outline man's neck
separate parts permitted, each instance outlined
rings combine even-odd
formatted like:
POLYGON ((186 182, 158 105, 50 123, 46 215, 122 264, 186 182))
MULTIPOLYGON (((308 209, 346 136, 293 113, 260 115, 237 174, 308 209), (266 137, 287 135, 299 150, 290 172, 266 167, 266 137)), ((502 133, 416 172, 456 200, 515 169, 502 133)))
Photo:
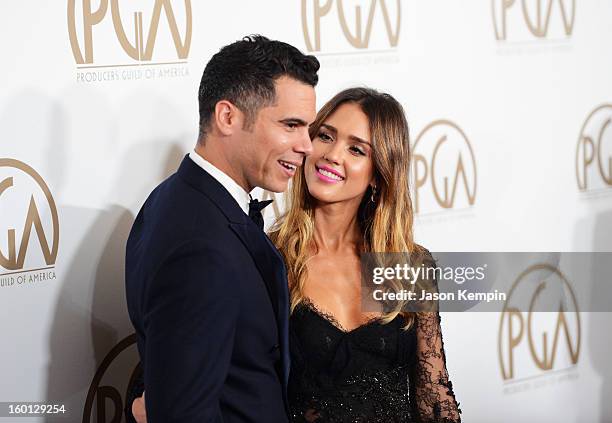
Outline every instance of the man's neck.
POLYGON ((206 160, 233 180, 248 193, 254 188, 250 187, 243 175, 238 171, 232 167, 228 158, 222 148, 218 148, 221 142, 210 139, 208 139, 205 144, 198 143, 195 148, 195 152, 206 160))

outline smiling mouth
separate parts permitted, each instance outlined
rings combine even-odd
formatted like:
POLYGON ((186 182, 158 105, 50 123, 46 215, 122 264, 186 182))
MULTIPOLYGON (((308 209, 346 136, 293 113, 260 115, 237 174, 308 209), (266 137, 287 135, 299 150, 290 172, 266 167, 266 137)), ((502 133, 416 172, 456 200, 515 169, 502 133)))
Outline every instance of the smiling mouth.
POLYGON ((340 176, 335 173, 326 170, 318 167, 319 166, 315 166, 316 169, 319 174, 324 176, 327 178, 337 181, 342 181, 346 178, 340 176))
POLYGON ((285 168, 293 172, 297 169, 297 167, 296 165, 282 160, 278 160, 279 163, 285 168))

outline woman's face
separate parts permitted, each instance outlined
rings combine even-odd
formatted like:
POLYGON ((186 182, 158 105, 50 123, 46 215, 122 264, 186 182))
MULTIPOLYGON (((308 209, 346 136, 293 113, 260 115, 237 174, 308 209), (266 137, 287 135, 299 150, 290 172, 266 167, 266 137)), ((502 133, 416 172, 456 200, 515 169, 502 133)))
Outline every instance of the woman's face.
POLYGON ((313 152, 306 159, 304 168, 306 184, 310 193, 316 200, 326 203, 333 203, 354 200, 360 202, 369 185, 373 182, 373 176, 374 168, 372 158, 372 148, 368 118, 357 103, 344 103, 337 108, 323 123, 312 141, 313 152))

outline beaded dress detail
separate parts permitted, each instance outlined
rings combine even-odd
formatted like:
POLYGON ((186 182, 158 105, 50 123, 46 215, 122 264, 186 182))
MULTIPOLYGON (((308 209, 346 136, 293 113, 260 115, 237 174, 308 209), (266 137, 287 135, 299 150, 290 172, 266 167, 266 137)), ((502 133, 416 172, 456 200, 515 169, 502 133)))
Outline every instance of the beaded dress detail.
POLYGON ((419 312, 412 326, 406 330, 404 317, 400 315, 386 325, 378 319, 373 319, 351 331, 346 330, 328 313, 319 309, 307 298, 296 307, 290 318, 290 347, 292 360, 289 384, 289 400, 293 422, 339 423, 442 422, 460 422, 460 410, 455 398, 447 371, 438 312, 419 312))

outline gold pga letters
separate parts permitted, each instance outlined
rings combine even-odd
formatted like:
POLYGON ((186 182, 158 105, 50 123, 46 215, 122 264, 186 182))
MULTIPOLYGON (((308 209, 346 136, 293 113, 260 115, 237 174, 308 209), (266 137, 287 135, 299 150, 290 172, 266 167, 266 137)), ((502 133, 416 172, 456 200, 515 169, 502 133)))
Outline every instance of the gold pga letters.
MULTIPOLYGON (((359 49, 365 49, 369 47, 375 16, 378 9, 382 14, 390 47, 396 47, 398 43, 401 24, 401 0, 395 0, 396 14, 394 22, 386 0, 368 0, 367 19, 364 24, 361 5, 355 5, 355 19, 354 32, 348 23, 345 5, 343 0, 335 0, 339 22, 345 38, 352 47, 359 49)), ((321 51, 321 19, 329 13, 334 3, 334 0, 327 0, 322 4, 320 0, 302 0, 302 26, 304 38, 308 51, 321 51), (309 3, 313 11, 312 28, 315 35, 311 35, 311 30, 308 23, 308 15, 309 3)))
MULTIPOLYGON (((8 257, 0 250, 0 265, 8 270, 23 270, 30 238, 33 228, 36 233, 45 262, 47 266, 55 266, 59 245, 59 219, 55 202, 47 185, 40 175, 33 168, 22 162, 14 159, 2 158, 0 162, 0 168, 4 167, 23 172, 31 178, 44 195, 51 213, 52 228, 51 245, 43 226, 38 207, 33 194, 31 194, 27 213, 24 217, 24 224, 21 239, 17 250, 16 228, 8 228, 8 257)), ((24 189, 14 185, 14 177, 10 176, 0 181, 0 203, 4 193, 13 189, 24 189)))
POLYGON ((508 12, 512 9, 521 9, 524 22, 529 32, 536 38, 546 38, 549 33, 549 29, 554 3, 560 13, 560 17, 564 32, 566 36, 572 35, 575 20, 576 10, 576 0, 521 0, 520 2, 515 0, 491 0, 492 15, 495 34, 497 40, 507 40, 507 18, 508 12))
MULTIPOLYGON (((171 0, 154 0, 152 16, 148 26, 148 32, 144 32, 143 25, 142 12, 134 12, 134 28, 135 38, 133 42, 129 40, 121 20, 119 0, 110 0, 110 10, 115 34, 124 52, 133 60, 149 62, 152 60, 159 24, 162 12, 166 17, 175 47, 178 59, 187 59, 189 52, 192 33, 192 21, 191 0, 184 0, 186 23, 182 36, 177 24, 171 0)), ((98 10, 92 10, 91 0, 80 0, 82 4, 83 46, 79 44, 76 27, 76 0, 68 0, 68 27, 70 42, 74 58, 77 64, 90 64, 94 62, 94 52, 93 27, 101 22, 106 17, 109 7, 109 0, 100 0, 98 10)))

